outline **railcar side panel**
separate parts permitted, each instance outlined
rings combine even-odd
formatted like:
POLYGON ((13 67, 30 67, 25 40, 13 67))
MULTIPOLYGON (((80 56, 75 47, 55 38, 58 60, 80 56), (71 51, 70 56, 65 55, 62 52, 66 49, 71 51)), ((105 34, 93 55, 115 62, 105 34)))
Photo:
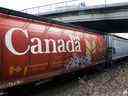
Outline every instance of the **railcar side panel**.
POLYGON ((91 34, 85 33, 84 35, 84 39, 86 43, 86 48, 85 46, 86 50, 86 58, 91 58, 88 60, 92 61, 89 63, 96 64, 97 64, 101 62, 105 62, 106 50, 107 45, 105 44, 107 44, 103 36, 96 34, 91 34))
POLYGON ((116 59, 128 56, 128 40, 121 38, 117 36, 112 35, 111 34, 109 43, 111 43, 112 51, 112 59, 116 59))
POLYGON ((88 33, 90 32, 85 32, 75 29, 64 26, 51 23, 34 21, 34 20, 25 19, 14 16, 4 15, 6 14, 0 14, 0 32, 1 41, 0 46, 2 49, 1 57, 2 61, 2 65, 3 77, 1 81, 2 85, 0 85, 0 89, 13 86, 24 83, 29 82, 35 81, 36 80, 49 78, 54 76, 73 71, 77 70, 81 68, 85 68, 87 66, 94 65, 102 61, 104 61, 106 46, 106 42, 102 36, 98 34, 88 33))

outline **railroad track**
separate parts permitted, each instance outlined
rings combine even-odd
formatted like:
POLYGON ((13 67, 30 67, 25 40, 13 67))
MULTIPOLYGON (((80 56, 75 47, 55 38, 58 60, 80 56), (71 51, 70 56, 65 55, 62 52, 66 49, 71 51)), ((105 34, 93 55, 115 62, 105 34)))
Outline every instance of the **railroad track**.
POLYGON ((126 59, 122 59, 124 60, 113 62, 116 64, 110 68, 99 68, 99 66, 98 66, 95 68, 91 68, 90 71, 82 72, 84 74, 80 75, 79 76, 79 72, 73 74, 77 74, 77 76, 75 75, 69 75, 68 78, 69 79, 60 77, 59 79, 57 78, 54 80, 38 86, 30 86, 26 88, 25 86, 9 90, 8 96, 12 96, 16 95, 21 96, 128 96, 128 60, 126 59), (71 77, 73 78, 70 78, 71 77))

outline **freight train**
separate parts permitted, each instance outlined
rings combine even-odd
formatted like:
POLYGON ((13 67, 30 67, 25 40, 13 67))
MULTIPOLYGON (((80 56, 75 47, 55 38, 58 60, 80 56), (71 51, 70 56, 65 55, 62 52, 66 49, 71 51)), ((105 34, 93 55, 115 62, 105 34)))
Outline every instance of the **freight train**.
POLYGON ((71 72, 98 64, 106 61, 106 51, 108 48, 109 43, 111 45, 110 47, 115 51, 112 51, 112 56, 116 56, 116 59, 120 57, 121 56, 119 55, 124 56, 128 55, 128 48, 125 48, 128 46, 127 39, 124 43, 123 39, 119 38, 120 37, 111 36, 111 38, 106 39, 106 36, 102 35, 98 33, 94 33, 93 31, 79 29, 79 28, 71 26, 72 25, 62 24, 61 22, 57 22, 43 18, 16 11, 11 10, 3 8, 0 8, 0 89, 5 89, 11 87, 28 83, 33 82, 39 80, 46 80, 55 76, 60 75, 71 72))

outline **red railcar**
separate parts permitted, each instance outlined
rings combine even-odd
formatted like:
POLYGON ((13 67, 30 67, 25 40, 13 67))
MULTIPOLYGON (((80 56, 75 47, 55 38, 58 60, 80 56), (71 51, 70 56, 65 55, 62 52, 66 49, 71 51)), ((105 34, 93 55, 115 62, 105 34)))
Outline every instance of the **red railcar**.
POLYGON ((98 34, 87 31, 79 30, 79 29, 63 25, 64 24, 56 23, 52 22, 45 19, 39 18, 35 16, 30 15, 5 9, 4 8, 0 8, 0 89, 2 89, 29 82, 35 81, 37 80, 50 78, 54 76, 63 74, 69 72, 75 71, 79 69, 84 68, 88 66, 94 65, 104 61, 105 60, 106 46, 106 42, 103 36, 98 34))

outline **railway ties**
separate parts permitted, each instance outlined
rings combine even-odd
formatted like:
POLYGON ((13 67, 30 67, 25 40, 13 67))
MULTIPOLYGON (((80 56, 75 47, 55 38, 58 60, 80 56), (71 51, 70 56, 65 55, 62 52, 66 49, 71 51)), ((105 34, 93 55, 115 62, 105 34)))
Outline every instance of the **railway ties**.
MULTIPOLYGON (((58 80, 56 79, 52 81, 45 83, 47 84, 42 84, 38 86, 31 88, 31 90, 25 89, 25 87, 21 88, 20 92, 20 96, 22 96, 25 94, 27 94, 27 96, 128 96, 128 60, 121 60, 123 61, 114 62, 115 66, 113 66, 110 68, 102 68, 102 70, 97 69, 93 68, 83 74, 83 71, 82 73, 83 75, 75 77, 75 78, 64 80, 58 80), (22 93, 22 89, 27 91, 22 93)), ((13 96, 19 94, 19 92, 13 92, 13 94, 8 94, 9 96, 13 96)), ((78 75, 80 72, 76 74, 78 75)), ((69 78, 71 76, 70 74, 69 78)), ((13 91, 15 91, 14 89, 13 91)))

